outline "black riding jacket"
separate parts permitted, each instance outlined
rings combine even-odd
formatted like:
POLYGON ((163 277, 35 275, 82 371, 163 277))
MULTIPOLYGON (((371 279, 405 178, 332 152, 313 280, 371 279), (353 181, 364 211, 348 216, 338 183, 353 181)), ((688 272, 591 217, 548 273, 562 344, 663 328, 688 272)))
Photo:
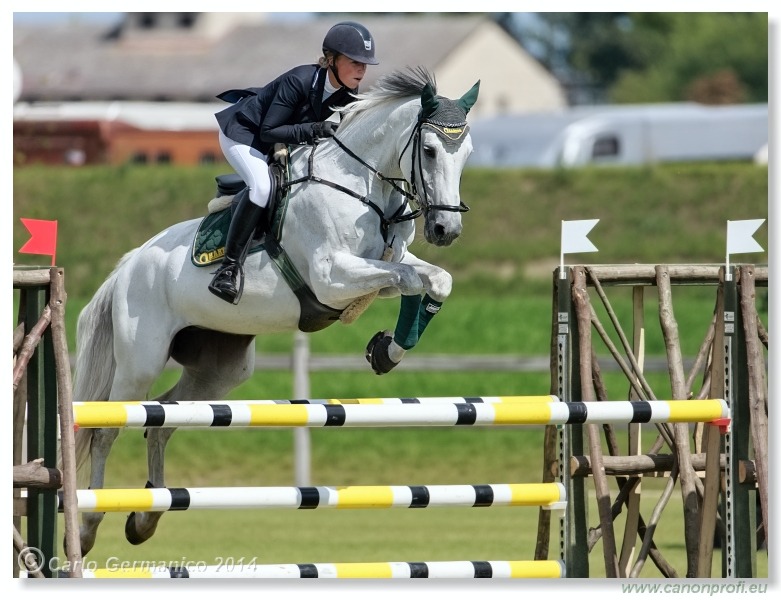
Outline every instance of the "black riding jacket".
POLYGON ((314 139, 313 124, 325 120, 332 115, 335 107, 344 106, 355 100, 348 88, 342 87, 330 96, 324 105, 322 101, 327 69, 314 65, 301 65, 290 70, 263 87, 231 90, 221 93, 216 97, 234 104, 215 115, 222 132, 230 139, 250 146, 267 155, 275 143, 298 144, 312 143, 314 139))

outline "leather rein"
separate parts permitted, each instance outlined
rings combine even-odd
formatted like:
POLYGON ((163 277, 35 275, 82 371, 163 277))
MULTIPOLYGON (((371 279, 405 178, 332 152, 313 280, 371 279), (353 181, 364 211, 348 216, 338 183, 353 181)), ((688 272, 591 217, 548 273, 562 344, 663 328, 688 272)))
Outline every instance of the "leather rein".
POLYGON ((390 185, 406 199, 391 216, 387 217, 378 205, 366 197, 340 184, 322 178, 314 174, 314 158, 316 147, 319 142, 316 141, 308 159, 308 175, 285 183, 283 187, 291 187, 296 184, 312 181, 329 186, 355 198, 365 205, 371 208, 380 218, 380 228, 383 238, 387 243, 387 237, 390 227, 397 223, 413 220, 429 211, 440 210, 454 212, 466 212, 471 209, 461 201, 458 206, 448 205, 434 205, 429 201, 427 191, 423 185, 423 199, 420 198, 415 181, 415 163, 417 158, 418 171, 422 173, 422 161, 420 147, 422 143, 421 134, 421 126, 429 124, 426 120, 419 120, 412 132, 399 157, 399 166, 404 154, 411 145, 412 149, 412 172, 411 181, 401 178, 393 178, 387 177, 360 157, 335 136, 331 139, 349 156, 371 171, 375 177, 390 185), (403 214, 410 204, 417 207, 409 213, 403 214), (397 181, 409 187, 411 192, 396 183, 397 181))

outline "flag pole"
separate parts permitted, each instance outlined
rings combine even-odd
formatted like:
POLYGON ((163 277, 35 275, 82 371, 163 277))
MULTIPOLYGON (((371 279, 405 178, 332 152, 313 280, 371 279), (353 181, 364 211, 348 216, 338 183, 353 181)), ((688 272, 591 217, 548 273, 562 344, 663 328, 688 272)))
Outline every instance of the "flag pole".
POLYGON ((731 273, 729 268, 730 246, 729 240, 730 234, 730 220, 727 220, 727 240, 726 245, 725 268, 725 281, 732 281, 731 273))
POLYGON ((561 221, 560 258, 560 279, 566 279, 566 275, 564 271, 564 255, 571 253, 594 252, 599 250, 588 239, 587 235, 600 219, 587 219, 589 220, 561 221))
POLYGON ((725 264, 726 271, 725 276, 725 281, 732 281, 732 275, 730 271, 730 254, 764 252, 764 249, 756 241, 753 236, 756 231, 765 221, 765 219, 748 219, 750 220, 727 221, 727 238, 725 264))
POLYGON ((566 275, 564 271, 564 222, 562 219, 561 224, 560 252, 560 264, 559 279, 566 279, 566 275))

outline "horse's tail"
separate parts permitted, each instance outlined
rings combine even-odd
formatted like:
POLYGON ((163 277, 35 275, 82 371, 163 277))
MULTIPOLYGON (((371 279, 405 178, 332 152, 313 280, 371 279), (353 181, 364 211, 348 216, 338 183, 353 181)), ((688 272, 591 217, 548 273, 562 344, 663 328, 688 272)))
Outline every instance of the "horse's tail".
MULTIPOLYGON (((112 318, 113 296, 119 270, 138 249, 126 253, 78 317, 76 341, 77 347, 73 395, 73 402, 98 401, 108 400, 113 381, 116 365, 113 348, 113 323, 112 318)), ((79 428, 76 433, 75 440, 76 466, 80 471, 89 459, 93 428, 79 428)))

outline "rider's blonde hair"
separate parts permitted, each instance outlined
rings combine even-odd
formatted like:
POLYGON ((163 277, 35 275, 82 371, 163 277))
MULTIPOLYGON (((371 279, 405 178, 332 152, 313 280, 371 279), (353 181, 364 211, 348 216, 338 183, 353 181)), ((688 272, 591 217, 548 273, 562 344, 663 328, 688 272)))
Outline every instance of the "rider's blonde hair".
POLYGON ((318 59, 318 65, 322 68, 328 68, 331 64, 330 60, 332 57, 335 61, 336 56, 337 58, 337 53, 325 49, 323 56, 318 59))

